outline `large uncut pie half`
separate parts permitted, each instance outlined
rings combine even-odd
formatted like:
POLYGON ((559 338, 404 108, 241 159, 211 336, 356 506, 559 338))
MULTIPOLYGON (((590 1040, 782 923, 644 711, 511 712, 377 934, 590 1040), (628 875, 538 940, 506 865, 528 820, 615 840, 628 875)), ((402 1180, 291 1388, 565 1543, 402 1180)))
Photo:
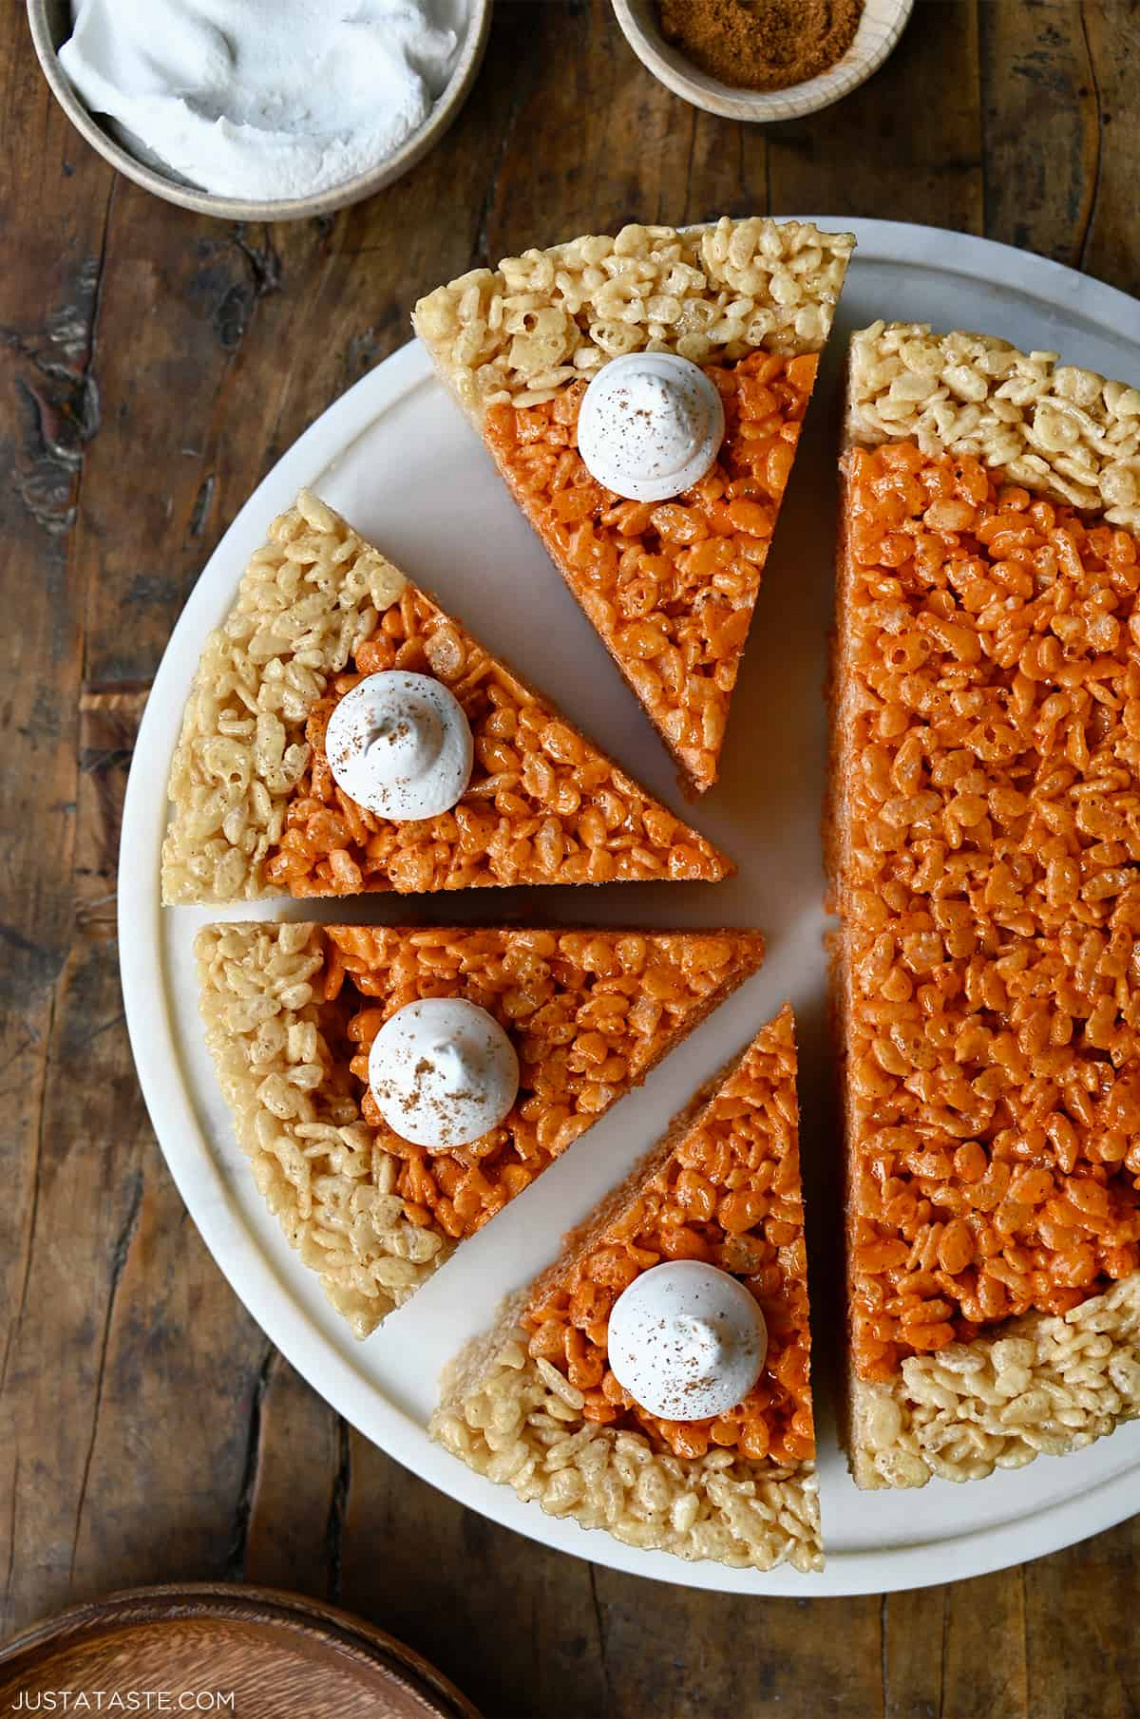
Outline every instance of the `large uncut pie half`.
POLYGON ((485 886, 722 879, 733 870, 728 860, 622 771, 545 700, 318 498, 304 491, 294 507, 273 522, 266 545, 252 557, 227 620, 205 643, 169 777, 173 814, 163 850, 162 885, 166 903, 222 902, 276 895, 345 896, 374 891, 427 892, 485 886))
POLYGON ((419 1288, 462 1243, 520 1193, 761 965, 764 939, 755 931, 649 932, 550 929, 378 928, 295 924, 209 926, 196 944, 208 1046, 260 1192, 305 1263, 317 1271, 331 1303, 363 1338, 419 1288))
POLYGON ((854 241, 802 223, 726 219, 686 230, 629 225, 614 237, 588 236, 473 271, 419 301, 413 321, 439 372, 483 438, 507 484, 674 757, 688 789, 703 792, 715 782, 733 688, 797 442, 854 241))
POLYGON ((569 1235, 558 1261, 505 1305, 495 1329, 466 1348, 449 1370, 431 1430, 462 1461, 554 1514, 606 1530, 628 1544, 765 1570, 785 1561, 804 1572, 822 1567, 810 1374, 807 1271, 799 1158, 794 1022, 786 1007, 675 1121, 665 1138, 580 1228, 569 1235))
POLYGON ((851 1358, 850 1454, 857 1483, 866 1487, 923 1485, 933 1474, 962 1481, 1084 1446, 1140 1412, 1140 419, 1140 391, 983 336, 877 323, 852 340, 840 588, 833 860, 841 925, 838 953, 847 1111, 851 1358))

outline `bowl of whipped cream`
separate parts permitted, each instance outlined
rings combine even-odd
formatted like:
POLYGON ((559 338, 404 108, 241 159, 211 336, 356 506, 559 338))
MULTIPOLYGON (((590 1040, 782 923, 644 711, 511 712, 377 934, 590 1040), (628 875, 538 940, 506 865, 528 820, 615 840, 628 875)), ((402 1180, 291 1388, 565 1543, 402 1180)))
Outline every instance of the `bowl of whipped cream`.
POLYGON ((423 157, 456 117, 478 74, 490 27, 490 0, 70 0, 27 0, 35 51, 54 93, 77 130, 118 170, 167 201, 229 220, 280 220, 326 214, 367 197, 399 177, 423 157))

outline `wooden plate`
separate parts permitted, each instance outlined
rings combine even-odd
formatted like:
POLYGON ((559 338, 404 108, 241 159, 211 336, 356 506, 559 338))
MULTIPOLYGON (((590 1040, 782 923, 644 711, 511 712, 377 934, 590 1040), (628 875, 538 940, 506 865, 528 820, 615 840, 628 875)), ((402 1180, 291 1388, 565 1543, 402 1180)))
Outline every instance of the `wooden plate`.
POLYGON ((71 1691, 66 1712, 232 1714, 241 1719, 433 1719, 480 1719, 476 1710, 454 1686, 420 1656, 370 1624, 337 1609, 282 1592, 255 1587, 203 1584, 132 1590, 70 1610, 54 1620, 32 1627, 0 1648, 0 1711, 64 1711, 62 1692, 71 1691), (42 1699, 51 1692, 56 1698, 53 1708, 42 1699))

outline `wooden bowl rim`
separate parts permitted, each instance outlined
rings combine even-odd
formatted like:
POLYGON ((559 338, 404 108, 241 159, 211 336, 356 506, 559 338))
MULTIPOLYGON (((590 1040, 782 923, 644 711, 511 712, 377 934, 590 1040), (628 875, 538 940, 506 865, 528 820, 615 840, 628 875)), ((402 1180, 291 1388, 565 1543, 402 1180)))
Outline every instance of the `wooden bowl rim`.
POLYGON ((30 1625, 0 1645, 0 1681, 18 1676, 21 1660, 32 1664, 54 1652, 121 1630, 197 1619, 269 1627, 316 1639, 325 1648, 365 1662, 418 1697, 432 1703, 442 1719, 481 1719, 481 1715, 459 1689, 422 1655, 367 1620, 328 1603, 283 1590, 246 1584, 205 1582, 146 1586, 117 1591, 103 1598, 80 1603, 55 1616, 30 1625))
POLYGON ((57 51, 62 36, 57 22, 58 0, 26 0, 30 30, 41 69, 64 113, 89 144, 118 171, 158 197, 195 212, 233 221, 276 221, 309 218, 330 214, 368 197, 396 180, 421 160, 445 134, 466 101, 480 69, 490 32, 492 0, 471 0, 467 31, 451 78, 426 120, 398 149, 375 166, 337 186, 304 198, 249 202, 215 195, 166 175, 135 157, 106 132, 78 97, 60 66, 57 51))
POLYGON ((882 12, 883 32, 870 47, 860 50, 857 36, 846 56, 814 78, 778 91, 751 91, 728 86, 689 65, 680 51, 669 46, 645 17, 653 0, 612 0, 615 17, 629 46, 654 77, 682 99, 712 114, 751 123, 769 123, 789 120, 817 112, 846 97, 873 75, 893 52, 913 12, 914 0, 867 0, 868 11, 882 12))

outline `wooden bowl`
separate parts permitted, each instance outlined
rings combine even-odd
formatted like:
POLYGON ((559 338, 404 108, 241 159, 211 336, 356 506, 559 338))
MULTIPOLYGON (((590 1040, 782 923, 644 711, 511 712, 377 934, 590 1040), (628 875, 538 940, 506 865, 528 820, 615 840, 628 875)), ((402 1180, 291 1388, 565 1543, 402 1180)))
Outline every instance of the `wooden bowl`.
POLYGON ((214 195, 193 185, 173 173, 140 160, 111 135, 101 119, 90 112, 76 94, 58 62, 58 49, 72 32, 70 0, 26 0, 33 42, 42 70, 56 98, 76 129, 118 171, 163 199, 189 209, 232 221, 280 221, 326 215, 368 197, 399 178, 428 153, 455 120, 473 85, 483 58, 490 29, 492 0, 470 0, 467 31, 450 80, 422 125, 395 151, 362 174, 312 196, 271 201, 247 201, 214 195))
POLYGON ((159 1711, 158 1704, 129 1706, 128 1696, 164 1691, 170 1711, 213 1711, 260 1719, 431 1719, 480 1719, 476 1710, 456 1688, 420 1656, 370 1624, 336 1608, 276 1590, 225 1584, 198 1584, 133 1590, 77 1607, 0 1645, 0 1712, 20 1707, 45 1711, 37 1697, 66 1690, 87 1694, 95 1711, 93 1691, 103 1691, 103 1711, 111 1711, 112 1692, 122 1699, 115 1711, 159 1711), (202 1704, 219 1694, 224 1700, 202 1704))
POLYGON ((850 94, 882 65, 897 43, 913 9, 914 0, 867 0, 852 46, 837 63, 813 79, 776 91, 754 91, 728 86, 698 69, 660 35, 656 0, 613 0, 614 14, 627 41, 640 60, 659 81, 690 104, 723 117, 757 123, 788 120, 818 111, 850 94))

